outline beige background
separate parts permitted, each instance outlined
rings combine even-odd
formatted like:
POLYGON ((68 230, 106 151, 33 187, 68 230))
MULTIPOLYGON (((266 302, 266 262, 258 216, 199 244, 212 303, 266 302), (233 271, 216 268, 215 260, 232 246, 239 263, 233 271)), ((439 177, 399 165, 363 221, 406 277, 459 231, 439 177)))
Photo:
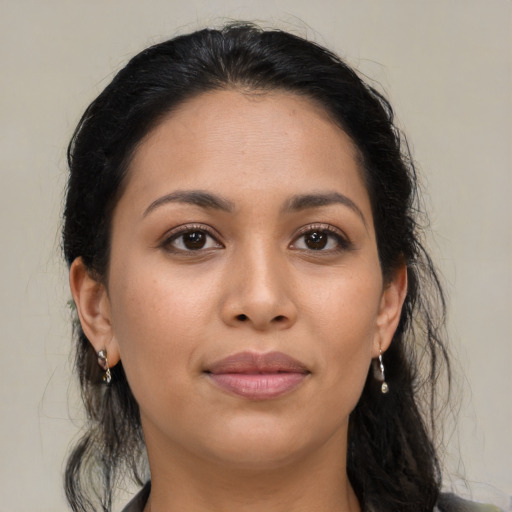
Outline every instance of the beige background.
POLYGON ((0 510, 9 512, 66 510, 61 489, 62 463, 71 439, 77 434, 80 411, 70 373, 70 336, 66 306, 69 295, 59 248, 59 219, 66 176, 65 147, 80 114, 127 58, 150 43, 227 18, 263 20, 265 25, 284 27, 309 36, 339 52, 364 73, 379 82, 393 102, 401 126, 405 128, 428 190, 435 249, 450 295, 449 327, 460 368, 465 372, 464 398, 456 401, 461 407, 459 432, 451 437, 450 470, 456 479, 465 474, 478 494, 492 494, 504 504, 512 492, 512 302, 511 67, 512 2, 508 0, 296 0, 292 1, 168 0, 141 2, 137 0, 1 0, 0 5, 0 147, 1 261, 0 314, 2 327, 0 369, 0 510), (456 455, 460 446, 462 463, 456 455))

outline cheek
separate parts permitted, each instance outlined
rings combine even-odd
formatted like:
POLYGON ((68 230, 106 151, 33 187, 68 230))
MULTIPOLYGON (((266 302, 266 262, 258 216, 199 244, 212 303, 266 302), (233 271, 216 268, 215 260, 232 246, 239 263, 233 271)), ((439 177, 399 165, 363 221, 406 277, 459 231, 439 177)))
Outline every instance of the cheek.
POLYGON ((204 339, 204 325, 209 323, 212 302, 208 288, 202 288, 187 278, 186 273, 170 274, 168 268, 162 268, 157 264, 118 267, 123 271, 111 276, 111 297, 114 332, 125 370, 134 394, 148 393, 160 383, 171 381, 173 386, 180 387, 188 370, 192 367, 195 356, 201 345, 201 335, 204 339))
POLYGON ((114 319, 120 321, 115 324, 115 333, 120 335, 120 343, 146 333, 139 342, 143 343, 150 333, 155 336, 154 343, 163 342, 175 332, 183 329, 192 334, 203 318, 208 315, 208 304, 211 304, 211 290, 190 276, 190 272, 169 270, 169 265, 159 263, 157 259, 146 262, 123 266, 117 276, 111 278, 111 289, 114 319))
POLYGON ((374 269, 370 268, 363 272, 345 272, 333 273, 329 280, 325 279, 317 283, 308 283, 302 294, 302 301, 308 305, 308 314, 317 325, 317 328, 327 333, 330 339, 332 335, 340 341, 345 340, 342 345, 354 343, 357 347, 362 344, 375 334, 381 298, 381 276, 378 267, 374 269))
POLYGON ((355 406, 365 382, 372 356, 372 351, 377 334, 377 323, 380 301, 380 279, 362 279, 356 275, 345 277, 337 281, 333 280, 332 285, 323 293, 315 294, 311 310, 312 326, 321 339, 320 348, 328 386, 339 401, 355 406))

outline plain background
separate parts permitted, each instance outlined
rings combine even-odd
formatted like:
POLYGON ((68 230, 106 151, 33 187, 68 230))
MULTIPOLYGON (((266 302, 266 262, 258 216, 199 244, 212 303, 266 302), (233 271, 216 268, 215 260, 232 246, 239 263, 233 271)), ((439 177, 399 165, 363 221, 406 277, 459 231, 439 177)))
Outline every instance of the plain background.
POLYGON ((505 503, 512 491, 512 297, 512 187, 511 183, 512 97, 511 63, 512 5, 511 0, 320 0, 258 1, 210 0, 206 1, 70 0, 1 0, 0 5, 0 143, 1 265, 0 310, 2 330, 0 368, 0 510, 12 512, 66 510, 61 483, 64 456, 79 429, 80 407, 71 371, 67 276, 61 260, 58 231, 66 176, 65 147, 83 110, 129 57, 151 43, 227 19, 259 20, 266 26, 284 27, 334 49, 369 78, 378 82, 394 105, 400 126, 406 131, 426 188, 434 235, 430 242, 443 274, 450 300, 449 329, 459 368, 466 376, 458 380, 464 393, 455 403, 461 407, 459 430, 451 436, 449 465, 454 481, 465 475, 478 495, 484 482, 495 487, 485 487, 485 492, 495 493, 505 503))

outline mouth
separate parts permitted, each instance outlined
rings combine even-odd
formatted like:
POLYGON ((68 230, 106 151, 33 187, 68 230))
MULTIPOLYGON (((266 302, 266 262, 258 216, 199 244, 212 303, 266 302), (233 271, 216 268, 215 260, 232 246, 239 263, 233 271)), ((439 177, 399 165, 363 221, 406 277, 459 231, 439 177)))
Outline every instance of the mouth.
POLYGON ((306 366, 292 357, 280 352, 259 353, 249 352, 241 352, 212 363, 205 372, 212 383, 223 390, 250 400, 266 400, 279 397, 292 391, 302 384, 310 373, 306 366))

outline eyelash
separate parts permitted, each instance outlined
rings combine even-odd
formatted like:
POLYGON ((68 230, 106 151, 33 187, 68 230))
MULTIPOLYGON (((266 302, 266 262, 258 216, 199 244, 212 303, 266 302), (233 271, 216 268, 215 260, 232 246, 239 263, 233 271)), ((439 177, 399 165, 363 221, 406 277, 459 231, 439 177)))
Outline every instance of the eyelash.
POLYGON ((311 225, 308 225, 300 229, 297 235, 291 245, 292 248, 296 250, 312 253, 326 253, 331 254, 346 251, 352 249, 352 244, 348 238, 340 230, 329 224, 315 224, 311 225), (335 248, 324 249, 300 248, 294 247, 297 243, 297 241, 309 234, 313 234, 314 233, 318 233, 322 235, 327 235, 328 239, 326 243, 329 244, 329 238, 334 238, 336 244, 335 248))
POLYGON ((180 226, 174 229, 169 233, 165 237, 160 246, 169 252, 190 255, 211 249, 212 247, 193 249, 189 249, 185 248, 183 249, 171 246, 175 242, 185 235, 189 234, 198 233, 204 234, 215 242, 215 248, 221 248, 225 247, 218 241, 218 236, 210 227, 200 224, 202 225, 186 225, 180 226))
MULTIPOLYGON (((338 229, 328 224, 315 224, 305 226, 299 230, 289 247, 294 250, 312 253, 325 253, 332 254, 352 249, 352 245, 348 238, 338 229), (327 236, 326 246, 330 239, 334 239, 336 244, 335 248, 326 249, 322 247, 318 249, 296 247, 298 241, 306 235, 316 233, 327 236)), ((208 226, 200 224, 178 226, 169 233, 165 237, 160 246, 169 252, 188 255, 192 255, 212 249, 224 248, 224 245, 218 241, 219 236, 208 226), (200 247, 196 249, 174 247, 172 244, 185 235, 196 233, 203 234, 214 241, 215 247, 200 247)), ((207 240, 204 244, 208 244, 207 240)))

